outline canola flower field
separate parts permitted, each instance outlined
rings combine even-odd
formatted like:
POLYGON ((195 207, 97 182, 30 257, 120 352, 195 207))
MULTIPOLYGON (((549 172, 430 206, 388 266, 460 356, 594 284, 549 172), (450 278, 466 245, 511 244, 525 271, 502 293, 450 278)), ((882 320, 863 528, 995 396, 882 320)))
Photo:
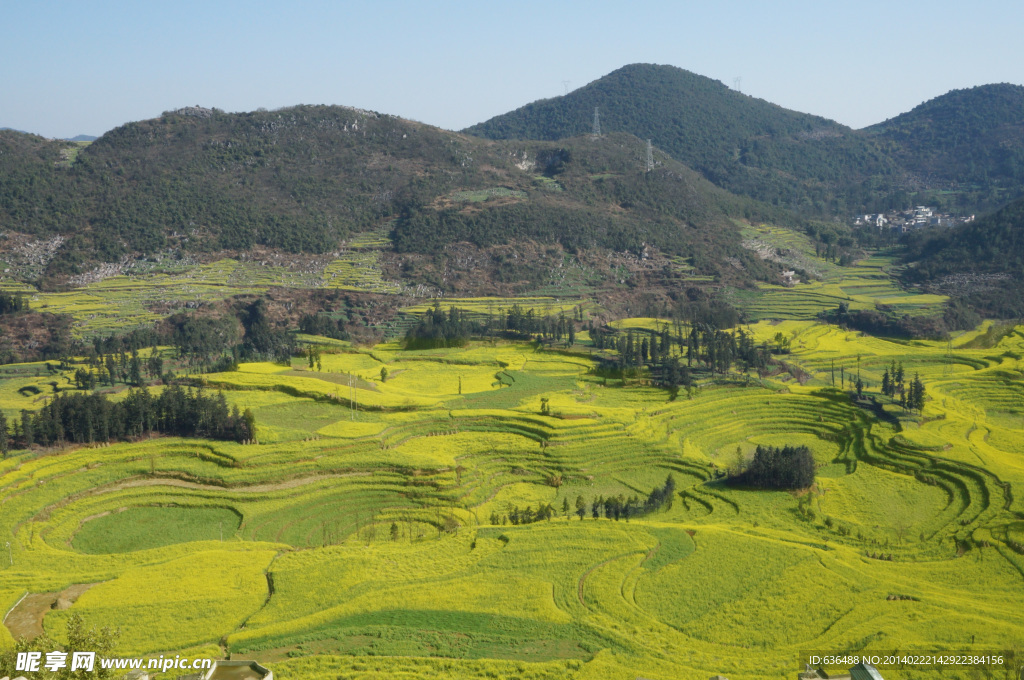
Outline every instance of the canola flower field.
MULTIPOLYGON (((948 342, 892 342, 800 319, 746 326, 759 340, 789 339, 788 371, 765 378, 739 373, 703 378, 691 398, 646 385, 601 378, 586 353, 549 351, 525 343, 474 343, 459 349, 407 351, 392 343, 366 349, 305 335, 302 341, 322 344, 322 371, 260 362, 203 378, 257 418, 258 445, 169 438, 12 456, 0 463, 0 544, 11 543, 0 564, 0 609, 8 613, 26 593, 55 593, 75 584, 92 585, 67 609, 45 612, 43 629, 59 640, 72 612, 90 625, 119 627, 121 653, 204 655, 262 659, 282 678, 605 678, 792 677, 801 651, 909 650, 987 651, 1019 649, 1024 642, 1024 326, 993 334, 987 325, 948 342), (817 461, 817 484, 808 494, 731 488, 718 477, 759 445, 807 444, 817 461), (651 514, 620 521, 592 516, 589 505, 597 496, 645 496, 671 473, 677 484, 672 501, 651 514), (926 384, 924 413, 910 414, 877 393, 884 371, 894 360, 926 384), (513 509, 553 507, 552 518, 518 525, 507 521, 513 509), (856 374, 878 402, 859 402, 851 396, 856 374)), ((0 371, 0 406, 10 418, 40 406, 54 378, 37 363, 0 371)), ((625 319, 616 326, 658 330, 667 320, 625 319)), ((885 678, 939 677, 937 672, 891 670, 885 678)), ((14 644, 11 630, 0 626, 0 648, 14 644)), ((975 677, 967 668, 940 677, 975 677)))

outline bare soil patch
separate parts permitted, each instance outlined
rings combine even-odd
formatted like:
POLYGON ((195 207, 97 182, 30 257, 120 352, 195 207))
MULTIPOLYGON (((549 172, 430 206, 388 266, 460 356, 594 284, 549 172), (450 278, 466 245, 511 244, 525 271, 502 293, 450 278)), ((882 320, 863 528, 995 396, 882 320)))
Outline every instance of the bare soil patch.
POLYGON ((85 592, 97 583, 73 585, 59 592, 39 593, 31 593, 26 596, 12 609, 3 622, 15 639, 21 638, 32 639, 43 634, 43 619, 46 613, 54 609, 67 609, 85 592))

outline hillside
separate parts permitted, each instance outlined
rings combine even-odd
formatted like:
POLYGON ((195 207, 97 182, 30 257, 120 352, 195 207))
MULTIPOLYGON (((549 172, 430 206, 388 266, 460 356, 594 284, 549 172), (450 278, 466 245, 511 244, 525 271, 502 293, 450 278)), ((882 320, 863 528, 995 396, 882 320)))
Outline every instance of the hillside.
POLYGON ((909 112, 865 129, 867 133, 888 144, 896 160, 921 183, 958 192, 960 206, 983 205, 996 207, 1006 199, 1017 196, 1024 181, 1024 87, 1010 84, 993 84, 953 91, 923 103, 909 112))
POLYGON ((471 127, 465 132, 493 139, 529 138, 553 140, 590 132, 595 106, 599 110, 602 130, 627 132, 652 142, 727 190, 778 205, 816 214, 846 214, 870 205, 885 205, 890 194, 904 189, 901 170, 868 136, 824 118, 792 111, 730 89, 717 81, 671 66, 633 64, 619 69, 567 95, 538 101, 471 127))
POLYGON ((485 247, 523 239, 562 245, 565 249, 598 248, 641 253, 646 245, 689 259, 701 274, 716 275, 725 267, 733 278, 766 277, 771 271, 743 247, 732 218, 786 218, 782 212, 726 193, 659 151, 654 171, 645 172, 645 142, 625 134, 560 142, 492 142, 385 115, 342 107, 304 107, 230 115, 213 109, 190 108, 116 128, 88 146, 8 132, 0 133, 0 229, 34 239, 62 239, 43 273, 50 279, 78 273, 100 263, 153 253, 243 251, 257 247, 293 253, 329 253, 357 233, 388 230, 397 252, 435 255, 458 240, 485 247), (734 258, 740 266, 723 265, 726 257, 734 258))
POLYGON ((1005 317, 1024 317, 1024 305, 1021 301, 1021 292, 1024 288, 1024 199, 1018 199, 994 213, 954 229, 928 232, 911 242, 907 258, 913 265, 904 276, 909 282, 924 284, 929 288, 968 299, 973 306, 990 315, 1005 317))

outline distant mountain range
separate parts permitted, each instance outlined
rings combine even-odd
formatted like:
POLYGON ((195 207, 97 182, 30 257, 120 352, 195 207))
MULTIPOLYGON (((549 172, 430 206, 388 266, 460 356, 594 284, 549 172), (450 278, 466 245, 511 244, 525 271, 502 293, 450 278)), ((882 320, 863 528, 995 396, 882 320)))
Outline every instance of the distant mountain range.
MULTIPOLYGON (((82 134, 71 138, 66 138, 66 141, 78 142, 82 142, 86 141, 90 142, 96 140, 97 136, 86 135, 82 134)), ((0 127, 0 131, 10 131, 19 132, 23 134, 35 134, 24 131, 8 127, 0 127)))
POLYGON ((1020 194, 1024 183, 1024 86, 994 85, 950 92, 889 121, 858 131, 824 118, 792 111, 730 89, 720 82, 671 66, 633 64, 617 70, 565 96, 541 100, 465 129, 467 133, 494 139, 555 139, 590 132, 596 109, 603 130, 625 131, 648 140, 728 190, 806 213, 822 215, 844 215, 910 206, 911 202, 929 202, 949 211, 968 212, 991 209, 1020 194))

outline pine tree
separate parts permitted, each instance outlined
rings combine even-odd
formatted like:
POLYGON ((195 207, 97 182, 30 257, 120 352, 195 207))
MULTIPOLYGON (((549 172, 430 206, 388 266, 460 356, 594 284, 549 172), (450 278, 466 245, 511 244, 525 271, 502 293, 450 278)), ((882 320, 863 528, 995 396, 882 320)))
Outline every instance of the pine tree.
POLYGON ((2 411, 0 411, 0 457, 6 459, 10 449, 10 444, 8 430, 8 425, 6 417, 2 411))
POLYGON ((911 408, 916 410, 922 414, 925 402, 925 388, 917 373, 915 376, 911 386, 911 408))

